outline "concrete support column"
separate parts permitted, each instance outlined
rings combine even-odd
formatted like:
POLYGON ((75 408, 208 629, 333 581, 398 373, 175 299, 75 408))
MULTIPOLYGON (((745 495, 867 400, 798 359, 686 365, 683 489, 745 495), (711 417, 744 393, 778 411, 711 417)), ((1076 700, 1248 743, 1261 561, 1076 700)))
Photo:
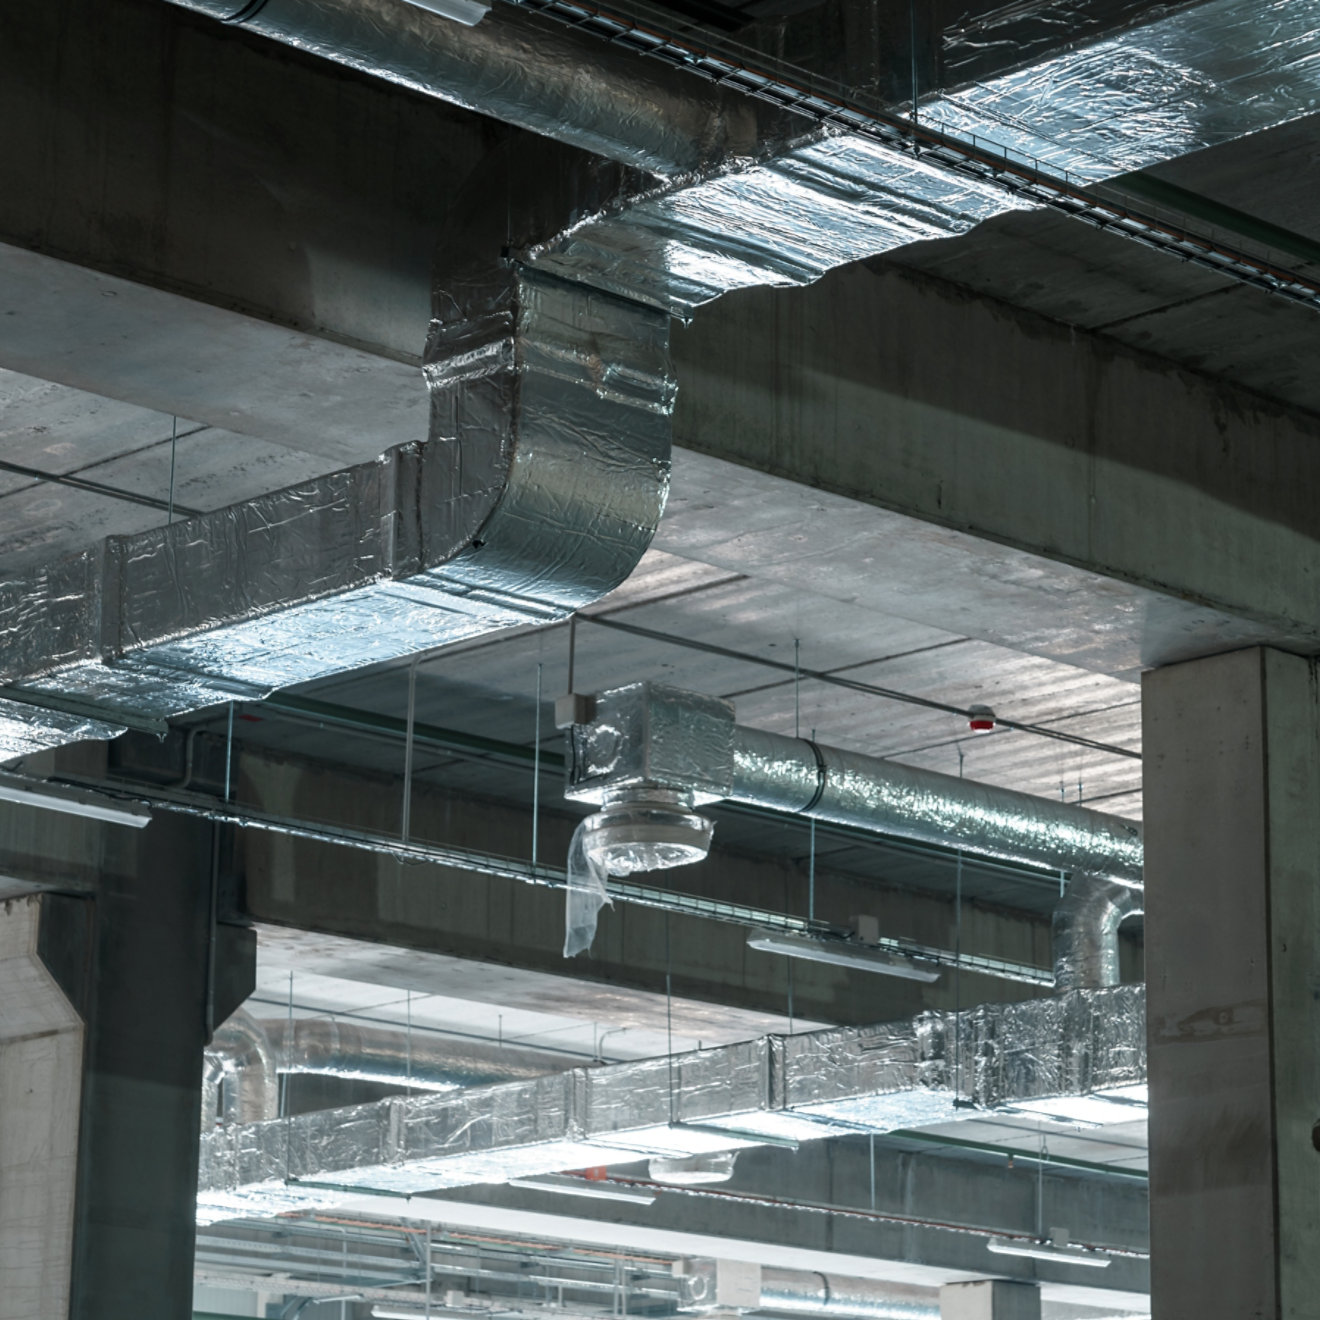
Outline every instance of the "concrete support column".
POLYGON ((1299 1320, 1314 1313, 1320 1290, 1320 1157, 1313 1128, 1320 1116, 1320 699, 1315 662, 1259 647, 1150 672, 1143 685, 1150 1125, 1150 1181, 1152 1312, 1155 1319, 1299 1320))
POLYGON ((0 903, 0 1320, 61 1320, 68 1313, 77 1161, 83 1026, 78 1013, 40 960, 38 949, 42 900, 36 896, 0 903))
POLYGON ((0 1270, 0 1320, 185 1320, 191 1313, 202 1060, 212 1023, 222 1020, 251 989, 254 967, 252 932, 216 923, 217 855, 211 826, 163 815, 141 830, 104 826, 94 897, 46 895, 5 904, 0 932, 0 1270), (34 1004, 19 1020, 11 1018, 9 996, 15 985, 34 1004), (16 1296, 8 1268, 11 1255, 19 1258, 19 1280, 30 1278, 30 1297, 16 1296), (11 1187, 10 1166, 21 1176, 11 1187))
POLYGON ((994 1279, 945 1284, 940 1291, 940 1320, 1041 1320, 1040 1286, 1027 1282, 994 1279))

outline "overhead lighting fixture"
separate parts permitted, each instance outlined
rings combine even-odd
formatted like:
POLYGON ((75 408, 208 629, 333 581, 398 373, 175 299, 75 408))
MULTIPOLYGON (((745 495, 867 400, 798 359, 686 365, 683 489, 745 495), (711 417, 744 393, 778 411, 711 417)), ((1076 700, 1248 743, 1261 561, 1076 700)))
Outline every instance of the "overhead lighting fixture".
POLYGON ((557 1174, 506 1180, 508 1186, 575 1196, 648 1205, 653 1204, 656 1199, 656 1194, 643 1188, 637 1188, 596 1180, 557 1174))
POLYGON ((146 826, 152 818, 148 807, 135 803, 123 802, 91 792, 54 785, 13 775, 0 774, 0 801, 54 811, 89 819, 139 828, 146 826))
POLYGON ((1095 1267, 1107 1267, 1111 1262, 1110 1256, 1082 1246, 1047 1240, 1020 1240, 995 1237, 989 1240, 987 1247, 992 1253, 1095 1267))
POLYGON ((837 937, 786 932, 754 931, 748 937, 748 947, 771 953, 928 983, 937 980, 942 973, 937 963, 899 952, 860 943, 837 937))

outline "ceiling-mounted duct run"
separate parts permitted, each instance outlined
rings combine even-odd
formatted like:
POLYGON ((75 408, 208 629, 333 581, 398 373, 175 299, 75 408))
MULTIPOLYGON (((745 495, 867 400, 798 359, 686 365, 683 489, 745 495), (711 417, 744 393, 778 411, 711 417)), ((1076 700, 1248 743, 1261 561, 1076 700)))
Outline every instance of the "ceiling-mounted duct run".
POLYGON ((661 1157, 674 1158, 791 1139, 799 1142, 871 1131, 879 1133, 967 1117, 981 1109, 1011 1106, 1037 1112, 1132 1118, 1139 1115, 1145 1080, 1144 990, 1137 985, 958 1012, 930 1013, 896 1024, 763 1039, 663 1058, 572 1071, 537 1079, 426 1097, 398 1097, 363 1106, 218 1129, 202 1138, 199 1217, 203 1221, 332 1206, 363 1192, 411 1193, 661 1157))
POLYGON ((164 718, 230 699, 258 699, 272 690, 511 626, 560 619, 626 579, 654 535, 667 493, 672 385, 665 316, 584 287, 505 269, 452 322, 438 327, 425 371, 433 399, 431 440, 390 449, 381 459, 183 522, 128 536, 0 585, 0 679, 11 698, 0 709, 0 762, 78 735, 88 727, 47 708, 74 699, 103 713, 100 735, 116 732, 114 716, 164 718))
POLYGON ((741 1262, 695 1260, 681 1277, 680 1311, 727 1315, 732 1311, 763 1311, 786 1315, 802 1315, 857 1320, 939 1320, 941 1307, 929 1288, 886 1281, 847 1277, 813 1271, 779 1269, 741 1262))
POLYGON ((923 842, 955 847, 1012 862, 1093 873, 1129 887, 1141 885, 1143 846, 1139 825, 1083 808, 737 725, 731 702, 650 683, 639 683, 598 695, 590 722, 571 726, 568 732, 569 798, 599 804, 624 791, 679 790, 697 805, 726 799, 923 842))
MULTIPOLYGON (((664 177, 668 183, 618 202, 522 253, 525 260, 543 270, 682 314, 734 288, 806 284, 835 267, 924 239, 956 235, 989 218, 1023 206, 1008 181, 975 182, 866 136, 811 128, 803 118, 758 108, 758 103, 513 12, 497 9, 476 28, 465 28, 395 0, 270 0, 246 7, 236 0, 175 0, 279 40, 664 177)), ((1178 7, 1105 6, 1085 36, 1119 27, 1114 35, 1073 48, 1079 20, 1073 0, 1027 11, 1021 23, 996 21, 993 31, 951 29, 943 38, 944 89, 921 97, 922 121, 1088 181, 1105 179, 1309 114, 1320 91, 1320 0, 1218 0, 1178 7), (1023 49, 1036 62, 1018 69, 1023 49)), ((682 41, 702 41, 704 35, 688 26, 682 41)))
POLYGON ((1142 896, 1131 889, 1094 875, 1076 874, 1070 880, 1066 893, 1054 910, 1052 928, 1056 991, 1063 992, 1078 989, 1099 989, 1120 984, 1119 930, 1124 920, 1143 911, 1142 896))
POLYGON ((474 27, 466 27, 396 0, 172 0, 176 4, 370 74, 630 166, 664 176, 685 175, 755 146, 757 113, 754 103, 534 19, 501 4, 474 27))
MULTIPOLYGON (((224 1022, 206 1051, 205 1077, 212 1086, 226 1080, 224 1117, 227 1122, 253 1122, 275 1117, 278 1111, 278 1074, 307 1074, 440 1091, 541 1076, 573 1067, 575 1060, 548 1052, 441 1037, 428 1032, 408 1032, 337 1019, 256 1020, 241 1009, 224 1022)), ((203 1130, 211 1128, 218 1106, 213 1092, 204 1091, 203 1130)))

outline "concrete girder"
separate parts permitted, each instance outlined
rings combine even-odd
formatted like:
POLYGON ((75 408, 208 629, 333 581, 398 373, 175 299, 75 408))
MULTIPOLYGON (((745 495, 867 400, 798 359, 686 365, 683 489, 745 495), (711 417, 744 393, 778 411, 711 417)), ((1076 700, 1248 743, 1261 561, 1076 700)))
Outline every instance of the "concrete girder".
MULTIPOLYGON (((873 1147, 865 1137, 806 1145, 794 1152, 757 1147, 739 1154, 732 1183, 705 1193, 665 1190, 647 1207, 546 1195, 508 1187, 476 1187, 411 1198, 405 1208, 393 1197, 357 1197, 340 1208, 468 1226, 624 1247, 637 1244, 682 1256, 712 1257, 924 1286, 988 1275, 1041 1281, 1050 1300, 1136 1310, 1147 1308, 1148 1265, 1141 1255, 1117 1255, 1104 1271, 989 1254, 983 1235, 960 1231, 960 1227, 1033 1235, 1042 1186, 1047 1222, 1065 1223, 1072 1237, 1133 1253, 1146 1252, 1146 1188, 1140 1180, 1047 1173, 1042 1180, 1033 1161, 1017 1161, 1011 1169, 993 1157, 968 1159, 878 1136, 873 1147)), ((646 1180, 645 1169, 617 1172, 646 1180)))
POLYGON ((734 488, 742 518, 711 520, 709 499, 671 505, 658 547, 737 570, 760 557, 758 572, 918 621, 957 619, 959 630, 1017 649, 1128 679, 1147 667, 1263 641, 1305 653, 1320 647, 1320 550, 1314 507, 1320 484, 1320 420, 1015 308, 969 297, 955 287, 875 263, 837 271, 805 290, 744 290, 706 309, 672 338, 679 387, 675 443, 750 471, 734 488), (857 505, 873 506, 869 523, 857 505))

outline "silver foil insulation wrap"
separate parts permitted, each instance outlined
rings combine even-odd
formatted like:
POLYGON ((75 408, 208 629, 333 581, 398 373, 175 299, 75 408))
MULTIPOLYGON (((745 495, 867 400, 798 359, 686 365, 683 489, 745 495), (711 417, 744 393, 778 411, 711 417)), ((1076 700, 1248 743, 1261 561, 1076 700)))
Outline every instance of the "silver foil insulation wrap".
POLYGON ((1066 893, 1053 911, 1052 933, 1056 991, 1102 988, 1121 984, 1119 931, 1124 919, 1143 912, 1142 897, 1133 890, 1097 876, 1078 873, 1071 878, 1066 893))
POLYGON ((994 13, 946 34, 945 67, 949 86, 968 80, 958 91, 933 97, 921 109, 925 121, 957 135, 976 134, 1023 158, 1039 160, 1044 168, 1085 180, 1101 180, 1252 134, 1313 112, 1320 97, 1320 2, 1316 0, 1209 0, 1205 3, 1155 7, 1156 21, 1132 23, 1150 15, 1153 6, 1060 0, 1036 6, 1003 6, 998 24, 994 13), (1038 57, 1027 67, 989 77, 986 69, 1034 54, 1038 57), (1076 41, 1100 21, 1122 29, 1100 40, 1076 41))
MULTIPOLYGON (((877 141, 845 132, 806 131, 805 122, 709 85, 499 5, 475 28, 463 27, 398 0, 273 0, 242 7, 234 0, 175 0, 280 41, 648 172, 663 179, 527 250, 524 258, 536 268, 686 316, 703 303, 740 287, 804 285, 837 266, 922 240, 956 235, 1021 203, 1010 191, 963 178, 877 141)), ((1155 7, 1133 0, 1044 0, 1041 4, 991 6, 954 20, 941 36, 944 89, 921 99, 925 122, 1084 180, 1107 178, 1288 121, 1310 111, 1320 93, 1320 0, 1223 0, 1155 7)))
MULTIPOLYGON (((332 1019, 313 1019, 257 1021, 240 1009, 219 1028, 205 1053, 204 1078, 223 1085, 225 1121, 254 1122, 277 1116, 279 1074, 310 1074, 444 1091, 497 1082, 523 1080, 568 1068, 572 1062, 544 1052, 405 1032, 332 1019)), ((203 1131, 214 1128, 215 1102, 203 1110, 203 1131)))
POLYGON ((561 618, 626 579, 654 535, 668 490, 670 381, 665 316, 592 290, 507 270, 492 286, 490 305, 476 308, 442 340, 448 357, 427 362, 434 407, 430 441, 392 449, 379 459, 209 514, 123 538, 0 588, 0 683, 38 700, 72 696, 93 706, 111 726, 117 712, 163 718, 229 699, 256 699, 274 689, 509 627, 561 618))
MULTIPOLYGON (((1041 5, 1006 5, 948 29, 943 41, 946 90, 923 97, 919 117, 928 125, 1085 182, 1103 180, 1287 122, 1313 111, 1320 94, 1320 0, 1219 0, 1156 10, 1132 0, 1049 0, 1041 5)), ((821 132, 755 155, 730 159, 703 177, 673 183, 576 227, 530 255, 534 265, 662 306, 685 318, 699 305, 741 287, 805 285, 838 266, 923 240, 953 236, 1024 203, 1004 188, 967 179, 876 141, 844 132, 821 132)))
POLYGON ((1083 870, 1135 887, 1142 883, 1143 837, 1137 824, 1088 809, 989 785, 740 726, 735 733, 733 779, 729 799, 935 845, 961 847, 984 856, 1054 869, 1083 870))
POLYGON ((642 682, 597 694, 590 723, 573 725, 568 732, 569 784, 565 795, 573 800, 602 804, 608 796, 623 790, 657 787, 681 792, 697 806, 727 798, 733 783, 734 706, 725 700, 656 683, 642 682))
POLYGON ((931 844, 952 847, 1023 864, 1091 873, 1131 886, 1141 885, 1143 844, 1139 825, 1084 808, 738 725, 733 706, 726 701, 657 684, 641 683, 599 694, 592 720, 569 730, 569 798, 598 803, 621 789, 656 787, 691 793, 698 804, 725 799, 931 844))
POLYGON ((751 150, 758 134, 756 103, 638 58, 506 6, 496 6, 476 27, 466 27, 401 0, 268 0, 258 6, 238 0, 173 0, 177 4, 422 93, 659 175, 688 174, 727 156, 751 150))
POLYGON ((943 1123, 984 1110, 1008 1107, 1071 1118, 1081 1110, 1094 1122, 1140 1117, 1145 1073, 1144 988, 1125 986, 958 1013, 927 1013, 903 1023, 761 1039, 668 1058, 651 1059, 426 1097, 397 1097, 361 1106, 219 1129, 202 1138, 199 1217, 203 1222, 326 1205, 366 1191, 412 1193, 588 1167, 741 1148, 778 1137, 809 1140, 943 1123))
POLYGON ((663 189, 581 224, 528 255, 532 266, 630 296, 686 317, 698 306, 733 290, 761 285, 784 287, 812 283, 833 268, 915 242, 957 235, 994 216, 1022 205, 1004 190, 961 177, 868 138, 848 134, 815 133, 780 152, 752 160, 732 161, 708 177, 663 189))

